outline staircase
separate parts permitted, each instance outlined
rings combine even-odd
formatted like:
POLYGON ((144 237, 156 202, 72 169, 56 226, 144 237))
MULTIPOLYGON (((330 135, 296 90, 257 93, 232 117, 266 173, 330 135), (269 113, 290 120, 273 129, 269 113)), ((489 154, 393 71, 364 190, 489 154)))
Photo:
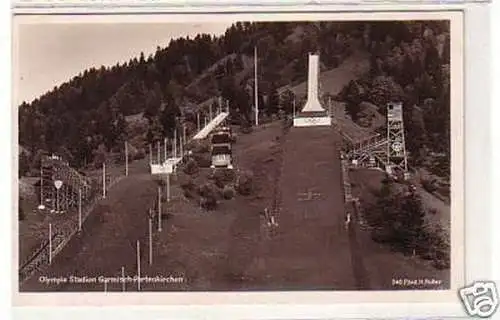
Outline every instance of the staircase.
POLYGON ((381 137, 377 135, 371 137, 355 143, 352 149, 348 154, 348 158, 354 158, 360 160, 364 160, 368 157, 375 155, 385 154, 388 141, 387 138, 381 137))

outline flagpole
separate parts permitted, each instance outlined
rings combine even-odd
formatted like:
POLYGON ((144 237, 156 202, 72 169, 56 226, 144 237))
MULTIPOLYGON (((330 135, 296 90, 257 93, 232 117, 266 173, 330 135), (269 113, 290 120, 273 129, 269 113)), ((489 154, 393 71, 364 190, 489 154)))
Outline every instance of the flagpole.
POLYGON ((186 127, 184 123, 183 123, 182 127, 183 131, 183 143, 186 143, 186 127))
POLYGON ((170 175, 171 174, 167 173, 167 179, 166 177, 167 183, 166 181, 167 185, 167 202, 171 201, 170 200, 170 175))
POLYGON ((43 168, 41 164, 40 171, 40 207, 44 206, 43 205, 43 168))
POLYGON ((174 151, 173 149, 174 154, 174 158, 177 158, 177 131, 175 128, 174 133, 174 151))
POLYGON ((121 269, 122 275, 122 291, 124 292, 126 290, 125 275, 124 267, 123 265, 121 269))
POLYGON ((103 162, 103 199, 107 198, 106 197, 106 169, 105 162, 103 162))
POLYGON ((258 81, 257 62, 257 48, 255 45, 254 50, 254 85, 255 113, 255 125, 258 126, 258 117, 259 113, 258 104, 258 81))
POLYGON ((140 283, 140 275, 141 271, 140 264, 140 243, 138 239, 137 244, 137 250, 136 248, 137 256, 137 286, 139 292, 141 290, 140 283))
POLYGON ((79 201, 78 206, 79 224, 79 231, 83 230, 82 229, 82 199, 81 188, 79 188, 79 201))
POLYGON ((162 224, 161 219, 162 212, 161 203, 161 188, 159 185, 158 190, 158 231, 160 232, 162 231, 161 222, 162 224))
POLYGON ((161 157, 160 140, 158 140, 157 143, 157 164, 161 164, 161 157))
POLYGON ((153 258, 152 241, 152 219, 150 215, 149 220, 149 263, 151 266, 153 262, 153 258))
POLYGON ((49 223, 49 265, 51 264, 52 260, 52 225, 53 224, 49 223))
POLYGON ((166 162, 168 158, 168 154, 167 149, 168 139, 166 138, 164 138, 164 157, 166 162))
POLYGON ((149 163, 151 167, 153 160, 152 156, 153 158, 152 153, 152 145, 150 142, 149 147, 149 163))
POLYGON ((125 143, 125 175, 128 176, 128 144, 126 140, 125 143))

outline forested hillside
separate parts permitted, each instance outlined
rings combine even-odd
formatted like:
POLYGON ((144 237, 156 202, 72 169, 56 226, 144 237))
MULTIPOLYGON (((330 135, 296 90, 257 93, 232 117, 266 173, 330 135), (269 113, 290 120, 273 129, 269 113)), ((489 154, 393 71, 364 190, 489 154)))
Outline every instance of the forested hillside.
MULTIPOLYGON (((370 73, 358 81, 353 81, 344 89, 339 98, 347 102, 347 111, 355 121, 360 113, 360 102, 369 101, 379 107, 379 112, 385 115, 385 104, 390 101, 403 101, 407 151, 410 153, 410 164, 416 166, 425 166, 439 176, 449 177, 450 133, 450 42, 448 22, 411 22, 401 24, 396 28, 392 28, 388 25, 384 33, 371 32, 371 44, 369 50, 371 54, 370 67, 370 73)), ((383 29, 376 28, 372 31, 383 29)))
POLYGON ((181 114, 187 121, 196 122, 193 111, 213 102, 209 99, 219 96, 229 100, 233 120, 244 125, 250 125, 253 88, 253 52, 256 45, 259 55, 259 97, 264 115, 276 113, 282 109, 286 112, 291 111, 278 96, 277 89, 288 84, 292 85, 306 80, 308 52, 320 52, 322 71, 332 69, 358 49, 371 53, 371 71, 362 80, 350 83, 338 98, 348 102, 348 110, 355 121, 361 101, 369 101, 380 107, 380 112, 384 112, 384 103, 391 99, 402 99, 405 104, 409 148, 416 162, 424 160, 427 152, 442 153, 449 159, 449 30, 447 22, 381 22, 255 23, 243 22, 232 25, 223 36, 198 35, 194 39, 184 38, 173 40, 165 47, 158 47, 154 55, 137 57, 124 64, 86 70, 63 84, 28 104, 19 105, 19 143, 23 150, 20 155, 20 174, 24 175, 37 168, 41 154, 45 152, 62 154, 73 166, 80 168, 93 163, 98 153, 113 151, 123 146, 123 141, 142 135, 145 142, 150 142, 164 136, 171 136, 181 114), (131 130, 126 117, 142 113, 147 122, 144 132, 131 130))

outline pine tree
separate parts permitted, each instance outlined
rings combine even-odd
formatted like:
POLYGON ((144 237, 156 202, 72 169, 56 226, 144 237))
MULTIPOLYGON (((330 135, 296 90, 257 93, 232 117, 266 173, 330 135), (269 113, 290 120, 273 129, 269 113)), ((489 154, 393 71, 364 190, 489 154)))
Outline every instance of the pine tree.
POLYGON ((177 119, 181 114, 179 107, 175 103, 170 103, 165 106, 163 110, 159 119, 157 118, 158 122, 154 122, 153 125, 154 128, 152 129, 154 133, 153 136, 158 139, 162 138, 161 135, 165 135, 170 138, 173 138, 174 134, 174 131, 177 127, 177 119))
POLYGON ((147 142, 150 144, 154 143, 158 141, 162 141, 164 136, 163 133, 164 128, 158 117, 154 117, 151 121, 148 127, 148 129, 146 137, 147 142))
POLYGON ((295 97, 294 93, 290 90, 288 89, 284 92, 282 93, 281 98, 281 104, 282 108, 286 115, 287 114, 292 114, 293 112, 293 105, 295 97))
POLYGON ((268 101, 266 110, 269 116, 277 113, 279 111, 280 107, 280 96, 274 83, 271 86, 271 88, 268 101))
POLYGON ((25 176, 28 172, 30 168, 29 161, 29 159, 25 152, 20 152, 19 154, 18 171, 19 177, 25 176))
POLYGON ((410 192, 404 196, 398 216, 398 220, 401 224, 401 228, 398 231, 398 236, 403 250, 409 253, 417 249, 423 232, 425 212, 423 208, 421 200, 417 194, 413 192, 410 192))

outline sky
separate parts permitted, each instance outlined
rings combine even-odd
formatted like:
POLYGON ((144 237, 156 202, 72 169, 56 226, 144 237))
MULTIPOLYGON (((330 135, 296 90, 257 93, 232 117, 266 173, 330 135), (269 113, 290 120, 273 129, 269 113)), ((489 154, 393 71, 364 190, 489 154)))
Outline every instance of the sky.
POLYGON ((29 102, 91 67, 110 66, 127 61, 131 58, 139 56, 141 51, 147 56, 155 52, 157 46, 166 47, 171 39, 188 36, 193 37, 200 33, 207 33, 217 35, 223 34, 230 23, 205 23, 201 24, 173 23, 157 23, 153 24, 139 23, 91 23, 82 24, 24 24, 19 26, 18 39, 18 56, 14 58, 17 63, 17 74, 14 75, 17 81, 17 89, 15 101, 18 105, 24 101, 29 102))

